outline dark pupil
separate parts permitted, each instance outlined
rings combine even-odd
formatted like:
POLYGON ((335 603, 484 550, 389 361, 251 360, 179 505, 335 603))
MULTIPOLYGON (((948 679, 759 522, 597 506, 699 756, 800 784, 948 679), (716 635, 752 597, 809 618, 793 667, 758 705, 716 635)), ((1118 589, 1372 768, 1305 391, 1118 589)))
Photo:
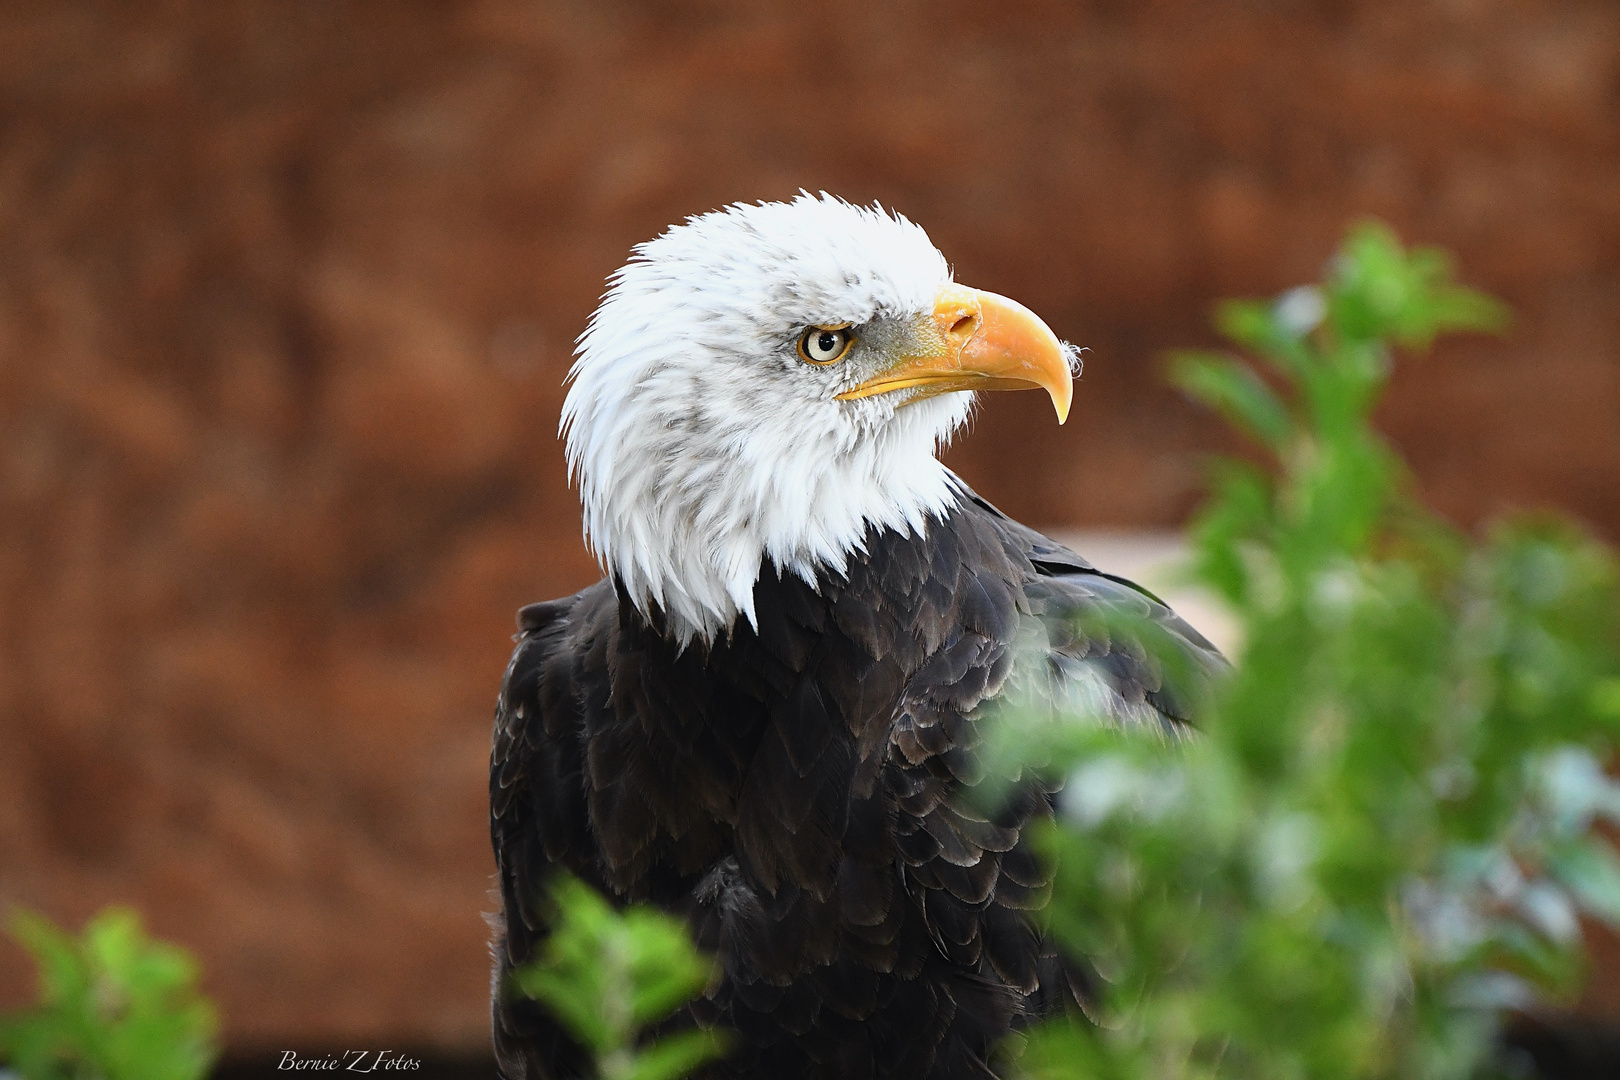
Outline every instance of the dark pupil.
POLYGON ((822 332, 817 339, 817 351, 823 353, 829 353, 835 350, 838 341, 837 335, 831 332, 822 332))

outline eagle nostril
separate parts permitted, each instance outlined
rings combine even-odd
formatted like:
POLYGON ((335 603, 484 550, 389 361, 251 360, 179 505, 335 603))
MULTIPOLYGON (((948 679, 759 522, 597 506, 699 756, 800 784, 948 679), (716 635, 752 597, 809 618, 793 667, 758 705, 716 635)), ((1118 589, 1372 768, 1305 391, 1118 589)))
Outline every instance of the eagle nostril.
POLYGON ((954 321, 947 332, 951 336, 969 337, 978 329, 979 317, 975 312, 964 312, 954 321))

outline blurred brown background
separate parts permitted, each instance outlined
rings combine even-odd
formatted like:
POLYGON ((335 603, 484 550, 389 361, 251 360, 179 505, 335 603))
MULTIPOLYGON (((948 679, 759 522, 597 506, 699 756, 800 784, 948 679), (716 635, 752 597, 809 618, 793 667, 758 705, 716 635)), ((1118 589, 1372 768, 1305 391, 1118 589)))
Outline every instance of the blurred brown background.
MULTIPOLYGON (((1268 2, 732 3, 11 0, 0 11, 0 902, 23 902, 75 924, 108 901, 138 904, 155 930, 198 951, 236 1047, 406 1044, 462 1051, 485 1043, 488 874, 484 782, 489 716, 516 607, 593 581, 554 433, 572 339, 629 246, 689 213, 808 188, 891 205, 924 224, 967 282, 1017 296, 1091 353, 1067 428, 1037 395, 998 395, 951 462, 987 496, 1038 526, 1172 527, 1188 515, 1220 429, 1162 387, 1160 350, 1210 342, 1205 313, 1220 295, 1269 293, 1314 276, 1349 220, 1368 213, 1456 252, 1465 278, 1508 299, 1520 320, 1505 341, 1463 340, 1401 368, 1384 419, 1436 506, 1468 524, 1508 507, 1556 503, 1620 539, 1620 4, 1494 0, 1268 2)), ((29 968, 9 942, 0 944, 0 1007, 24 999, 29 968)), ((1620 986, 1602 984, 1590 1005, 1620 1011, 1620 986)))

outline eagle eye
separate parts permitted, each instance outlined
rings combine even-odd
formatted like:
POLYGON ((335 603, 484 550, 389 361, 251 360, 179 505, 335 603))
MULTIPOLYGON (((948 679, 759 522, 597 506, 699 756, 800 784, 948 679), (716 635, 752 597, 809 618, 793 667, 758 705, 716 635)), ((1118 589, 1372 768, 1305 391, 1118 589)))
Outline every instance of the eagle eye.
POLYGON ((854 339, 847 326, 827 327, 812 326, 805 331, 798 341, 798 352, 803 359, 814 364, 824 365, 831 364, 843 358, 853 343, 854 339))

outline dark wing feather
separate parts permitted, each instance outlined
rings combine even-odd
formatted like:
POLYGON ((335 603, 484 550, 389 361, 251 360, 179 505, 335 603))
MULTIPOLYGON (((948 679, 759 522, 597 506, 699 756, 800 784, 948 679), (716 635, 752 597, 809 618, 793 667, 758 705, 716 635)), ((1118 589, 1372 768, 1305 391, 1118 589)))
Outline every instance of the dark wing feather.
POLYGON ((1043 640, 1051 658, 1054 688, 1063 704, 1074 710, 1092 703, 1121 722, 1153 722, 1173 732, 1193 723, 1213 681, 1227 669, 1227 662, 1213 644, 1147 589, 1122 577, 1101 571, 1067 547, 1007 517, 985 500, 970 492, 971 503, 996 526, 1010 547, 1023 553, 1037 574, 1025 589, 1031 612, 1041 619, 1043 640), (1077 688, 1081 690, 1079 698, 1060 696, 1077 688))
POLYGON ((585 794, 586 755, 577 735, 584 669, 605 663, 601 651, 592 647, 591 628, 600 629, 603 604, 613 593, 599 585, 565 599, 527 606, 520 612, 518 644, 506 671, 496 711, 490 773, 491 833, 503 910, 494 920, 492 1008, 493 1041, 501 1073, 510 1080, 535 1080, 590 1075, 590 1059, 534 1001, 511 993, 506 983, 512 970, 530 960, 546 933, 544 894, 550 869, 561 864, 600 886, 585 794))
POLYGON ((906 889, 917 901, 936 949, 958 967, 977 968, 989 981, 1015 989, 1019 1015, 1045 1015, 1069 1002, 1086 1003, 1090 973, 1062 960, 1029 917, 1046 903, 1051 878, 1026 847, 1023 831, 1032 819, 1051 812, 1055 785, 1027 771, 1004 789, 989 809, 974 793, 984 774, 978 751, 991 700, 1012 693, 1049 707, 1100 714, 1120 723, 1150 723, 1175 732, 1192 721, 1197 703, 1225 662, 1214 647, 1155 597, 1132 583, 1100 572, 1076 553, 1015 522, 969 492, 970 505, 952 520, 959 562, 933 565, 934 575, 947 577, 954 604, 943 621, 953 629, 907 684, 892 724, 884 777, 900 813, 895 833, 906 889), (999 592, 1010 581, 1021 582, 1015 598, 999 592))

